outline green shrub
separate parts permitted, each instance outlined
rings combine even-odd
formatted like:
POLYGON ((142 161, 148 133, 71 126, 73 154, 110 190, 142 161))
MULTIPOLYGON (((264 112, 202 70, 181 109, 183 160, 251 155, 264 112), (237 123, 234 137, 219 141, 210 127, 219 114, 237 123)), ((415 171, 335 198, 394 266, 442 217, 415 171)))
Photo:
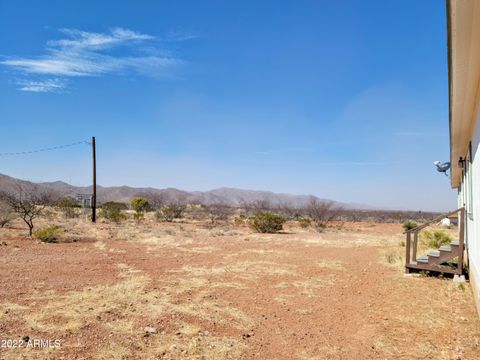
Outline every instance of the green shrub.
POLYGON ((63 229, 57 226, 53 225, 54 226, 48 226, 40 229, 33 232, 34 237, 35 237, 43 242, 48 243, 57 243, 59 240, 61 235, 64 231, 63 229))
POLYGON ((150 205, 148 199, 141 197, 133 197, 131 201, 131 208, 137 212, 138 213, 145 212, 149 210, 150 209, 150 205))
POLYGON ((126 204, 117 202, 107 202, 102 205, 101 211, 101 215, 105 218, 110 221, 117 222, 117 223, 121 221, 126 219, 126 215, 121 211, 125 209, 126 209, 126 204))
POLYGON ((412 229, 418 226, 419 225, 415 222, 411 220, 406 220, 402 225, 402 226, 405 232, 412 229))
POLYGON ((282 216, 271 212, 265 211, 260 211, 253 216, 250 220, 250 224, 252 228, 256 231, 260 233, 275 233, 283 229, 283 225, 287 220, 282 216))
POLYGON ((163 207, 155 213, 156 218, 159 220, 164 221, 171 222, 175 219, 183 218, 183 214, 187 206, 175 204, 172 204, 167 206, 163 207))
POLYGON ((440 246, 450 244, 452 240, 452 238, 449 234, 442 230, 436 230, 432 232, 428 231, 429 230, 425 230, 421 232, 421 237, 423 245, 429 248, 439 248, 440 246))
POLYGON ((131 206, 136 212, 134 215, 134 219, 138 222, 139 222, 144 219, 144 213, 150 209, 150 205, 148 200, 146 198, 140 197, 133 197, 131 201, 131 206))

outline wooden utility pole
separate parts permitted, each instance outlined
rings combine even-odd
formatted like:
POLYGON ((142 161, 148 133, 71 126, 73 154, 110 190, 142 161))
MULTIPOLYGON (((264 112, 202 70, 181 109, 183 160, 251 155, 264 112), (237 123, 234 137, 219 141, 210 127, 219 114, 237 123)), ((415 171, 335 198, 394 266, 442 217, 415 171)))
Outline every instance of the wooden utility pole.
POLYGON ((91 207, 92 205, 92 222, 96 223, 96 144, 95 137, 92 137, 92 150, 93 170, 93 185, 92 202, 91 207))

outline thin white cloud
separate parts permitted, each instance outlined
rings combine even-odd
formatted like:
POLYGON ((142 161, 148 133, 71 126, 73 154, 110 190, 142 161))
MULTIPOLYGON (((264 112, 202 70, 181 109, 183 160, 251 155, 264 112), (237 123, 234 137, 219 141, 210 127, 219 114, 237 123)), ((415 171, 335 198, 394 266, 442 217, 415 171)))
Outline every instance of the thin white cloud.
POLYGON ((59 79, 47 79, 40 81, 34 81, 22 80, 17 83, 22 87, 18 88, 23 91, 32 92, 58 92, 63 90, 66 86, 65 82, 59 79))
POLYGON ((175 29, 177 30, 172 30, 167 33, 166 36, 162 39, 163 41, 172 42, 179 42, 186 41, 198 38, 198 34, 192 32, 184 29, 175 29))
MULTIPOLYGON (((106 33, 96 33, 83 31, 75 29, 63 29, 59 30, 67 37, 62 39, 48 41, 44 54, 36 57, 26 58, 10 58, 0 61, 0 65, 8 67, 26 76, 42 76, 67 78, 72 77, 99 76, 107 74, 116 74, 135 73, 143 75, 156 77, 166 73, 173 67, 182 63, 182 61, 170 55, 164 55, 160 50, 155 54, 146 54, 142 52, 142 48, 146 42, 153 42, 154 36, 122 28, 116 28, 106 33)), ((48 79, 39 81, 26 79, 19 82, 20 90, 27 91, 39 91, 44 83, 46 89, 50 87, 52 89, 61 83, 48 79), (24 85, 30 81, 32 85, 24 85)))

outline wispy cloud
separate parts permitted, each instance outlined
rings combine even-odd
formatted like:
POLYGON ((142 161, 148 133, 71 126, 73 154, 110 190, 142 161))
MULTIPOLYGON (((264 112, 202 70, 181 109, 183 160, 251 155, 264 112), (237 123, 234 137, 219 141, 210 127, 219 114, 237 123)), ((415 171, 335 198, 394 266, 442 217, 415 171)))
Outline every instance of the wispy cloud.
POLYGON ((19 89, 23 91, 34 92, 61 92, 66 86, 66 82, 60 79, 47 79, 45 80, 37 81, 25 80, 21 80, 17 82, 20 87, 19 89))
POLYGON ((192 32, 188 30, 182 29, 175 29, 177 30, 172 30, 167 33, 163 40, 169 42, 174 42, 185 41, 194 39, 198 38, 198 34, 192 32))
POLYGON ((18 82, 22 91, 49 92, 66 86, 62 78, 94 76, 101 76, 107 74, 124 74, 133 72, 138 74, 155 77, 165 73, 173 67, 182 63, 182 61, 172 56, 162 55, 160 50, 146 54, 142 49, 146 42, 153 43, 156 37, 122 28, 116 28, 104 33, 96 33, 83 31, 76 29, 61 29, 64 38, 47 42, 45 54, 36 57, 26 58, 11 57, 0 62, 0 64, 20 73, 28 78, 18 82), (38 77, 49 77, 44 79, 38 77), (36 79, 31 79, 32 75, 36 79), (51 79, 55 77, 60 79, 51 79))

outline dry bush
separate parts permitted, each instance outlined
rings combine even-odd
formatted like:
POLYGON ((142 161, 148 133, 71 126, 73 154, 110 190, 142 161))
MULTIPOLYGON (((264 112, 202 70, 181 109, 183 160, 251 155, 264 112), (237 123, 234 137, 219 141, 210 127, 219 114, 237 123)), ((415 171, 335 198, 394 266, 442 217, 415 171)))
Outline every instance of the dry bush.
POLYGON ((2 201, 1 203, 0 201, 0 228, 5 228, 3 227, 9 223, 9 222, 15 218, 15 215, 12 210, 7 204, 2 201))
POLYGON ((241 202, 240 204, 240 208, 244 210, 248 216, 250 216, 263 211, 271 211, 273 207, 272 206, 270 202, 266 200, 255 200, 257 201, 245 202, 241 202))
POLYGON ((234 209, 226 204, 222 203, 214 203, 216 204, 212 204, 205 207, 211 224, 215 224, 220 220, 226 220, 233 214, 234 210, 234 209))
POLYGON ((286 203, 282 203, 284 204, 280 204, 276 209, 276 212, 282 215, 288 219, 291 220, 298 219, 302 217, 302 209, 295 206, 290 205, 286 203))
POLYGON ((179 219, 183 217, 184 212, 186 209, 186 205, 179 203, 171 203, 168 205, 163 207, 155 213, 155 215, 157 219, 162 221, 171 222, 175 219, 179 219))
POLYGON ((103 204, 101 208, 101 213, 99 214, 108 220, 118 223, 126 219, 126 215, 121 211, 127 208, 126 204, 123 203, 110 201, 103 204))
POLYGON ((402 211, 380 210, 352 209, 343 209, 339 215, 340 218, 345 221, 357 222, 362 221, 380 223, 402 223, 409 220, 419 223, 430 221, 438 217, 440 213, 433 212, 411 211, 402 211))
POLYGON ((283 230, 283 225, 287 220, 282 216, 271 212, 265 211, 260 211, 254 216, 250 220, 250 224, 252 228, 256 231, 260 233, 275 233, 283 230))
POLYGON ((80 209, 81 207, 77 200, 71 197, 64 197, 60 199, 55 203, 55 207, 64 214, 65 218, 75 218, 78 216, 77 209, 80 209))
POLYGON ((329 201, 321 201, 318 199, 312 197, 309 203, 304 210, 305 214, 314 222, 317 229, 320 230, 324 229, 328 223, 335 219, 341 214, 342 208, 338 206, 333 202, 329 201))

